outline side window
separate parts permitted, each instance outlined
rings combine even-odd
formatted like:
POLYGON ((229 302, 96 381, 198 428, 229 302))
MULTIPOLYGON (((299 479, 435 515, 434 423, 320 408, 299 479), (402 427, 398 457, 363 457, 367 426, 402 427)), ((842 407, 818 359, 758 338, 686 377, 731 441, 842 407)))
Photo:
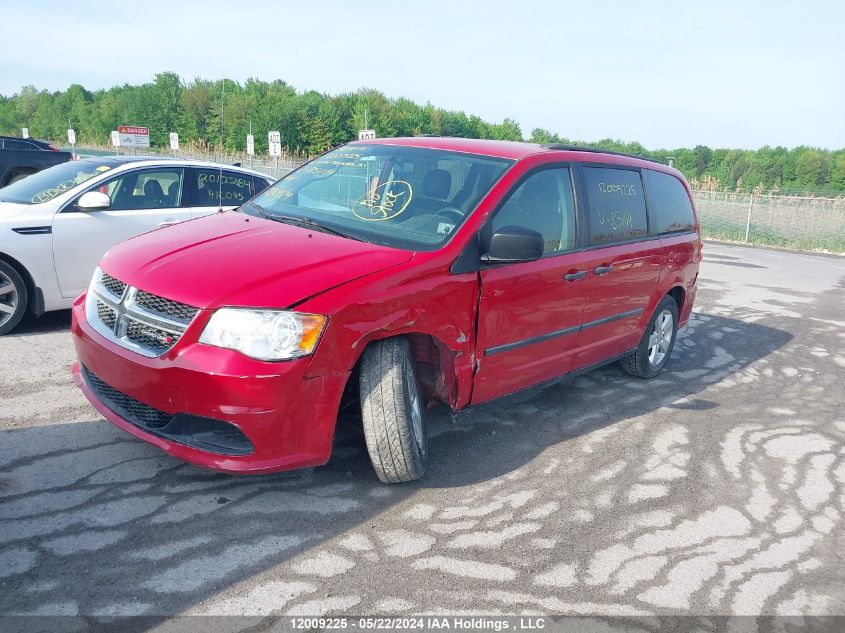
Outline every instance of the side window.
POLYGON ((160 170, 138 171, 129 172, 100 185, 93 190, 105 193, 111 198, 110 210, 114 211, 168 208, 178 207, 181 195, 182 185, 182 169, 162 169, 160 170))
POLYGON ((648 232, 646 210, 641 178, 638 171, 623 169, 584 166, 583 170, 589 213, 590 243, 596 245, 624 241, 645 237, 648 232))
MULTIPOLYGON (((179 206, 179 202, 182 196, 182 169, 157 169, 146 171, 131 171, 111 180, 101 183, 88 191, 98 191, 107 195, 111 200, 110 211, 135 211, 141 209, 171 209, 179 206)), ((76 199, 65 209, 69 211, 76 211, 76 199)))
POLYGON ((251 175, 230 171, 211 168, 193 168, 191 172, 191 182, 194 195, 188 206, 205 207, 220 205, 225 206, 238 206, 252 197, 254 193, 253 179, 251 175))
POLYGON ((544 254, 564 251, 574 248, 576 244, 576 228, 573 196, 569 168, 554 168, 537 172, 526 179, 509 197, 493 218, 491 225, 491 234, 506 226, 518 226, 539 232, 544 237, 544 254))
POLYGON ((253 180, 253 196, 261 192, 268 187, 271 183, 271 181, 254 175, 253 180))
POLYGON ((643 176, 648 198, 648 203, 651 225, 651 233, 658 234, 695 230, 695 221, 692 206, 686 190, 681 182, 675 176, 651 170, 643 170, 643 176))
POLYGON ((4 149, 33 149, 32 145, 24 141, 5 139, 3 145, 4 149))

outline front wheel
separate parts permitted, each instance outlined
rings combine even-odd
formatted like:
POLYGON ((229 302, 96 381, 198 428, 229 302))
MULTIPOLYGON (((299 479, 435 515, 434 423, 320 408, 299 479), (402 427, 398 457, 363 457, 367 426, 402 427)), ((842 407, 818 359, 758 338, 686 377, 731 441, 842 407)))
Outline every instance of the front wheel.
POLYGON ((621 367, 628 373, 641 378, 651 378, 659 374, 664 368, 670 357, 677 336, 678 308, 676 302, 671 296, 665 296, 660 302, 647 326, 637 350, 620 362, 621 367))
POLYGON ((0 336, 9 332, 17 325, 25 313, 28 299, 26 284, 16 269, 4 261, 0 261, 0 336))
POLYGON ((426 470, 427 456, 427 445, 425 433, 423 403, 414 361, 408 339, 399 337, 377 341, 368 346, 363 355, 360 374, 360 387, 363 427, 368 452, 376 474, 383 483, 396 483, 413 481, 423 476, 426 470))

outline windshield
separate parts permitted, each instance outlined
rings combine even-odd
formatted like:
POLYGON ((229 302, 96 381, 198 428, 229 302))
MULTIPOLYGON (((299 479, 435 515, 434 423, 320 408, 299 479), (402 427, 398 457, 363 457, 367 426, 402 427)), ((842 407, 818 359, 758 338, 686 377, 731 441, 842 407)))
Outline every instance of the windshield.
POLYGON ((431 149, 385 145, 348 145, 327 153, 286 176, 252 200, 242 211, 249 214, 287 221, 301 220, 310 225, 318 224, 351 237, 395 247, 416 250, 432 250, 444 244, 512 163, 507 160, 431 149))
POLYGON ((83 160, 85 161, 71 161, 57 165, 41 171, 0 189, 0 201, 27 204, 39 204, 47 202, 93 177, 110 170, 114 166, 103 162, 83 160))

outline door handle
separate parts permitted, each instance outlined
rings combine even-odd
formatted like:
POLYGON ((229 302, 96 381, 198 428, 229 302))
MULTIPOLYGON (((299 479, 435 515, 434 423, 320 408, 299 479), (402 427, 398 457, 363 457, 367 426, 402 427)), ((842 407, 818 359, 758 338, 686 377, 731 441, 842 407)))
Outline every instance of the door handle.
POLYGON ((180 220, 166 220, 161 222, 160 222, 158 226, 161 227, 166 227, 171 226, 177 224, 181 222, 180 220))
POLYGON ((593 269, 594 274, 599 275, 604 275, 609 273, 615 269, 611 264, 606 266, 598 266, 593 269))
POLYGON ((586 277, 587 273, 586 271, 575 271, 577 272, 566 273, 563 277, 566 281, 571 281, 569 282, 576 281, 582 279, 586 277))

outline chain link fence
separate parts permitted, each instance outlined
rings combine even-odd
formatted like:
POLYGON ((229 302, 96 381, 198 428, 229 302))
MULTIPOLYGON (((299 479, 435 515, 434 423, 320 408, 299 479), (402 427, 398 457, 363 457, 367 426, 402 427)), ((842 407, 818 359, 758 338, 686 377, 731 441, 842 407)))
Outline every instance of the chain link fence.
POLYGON ((704 238, 782 247, 801 250, 845 253, 845 198, 818 197, 707 191, 693 191, 704 238))

